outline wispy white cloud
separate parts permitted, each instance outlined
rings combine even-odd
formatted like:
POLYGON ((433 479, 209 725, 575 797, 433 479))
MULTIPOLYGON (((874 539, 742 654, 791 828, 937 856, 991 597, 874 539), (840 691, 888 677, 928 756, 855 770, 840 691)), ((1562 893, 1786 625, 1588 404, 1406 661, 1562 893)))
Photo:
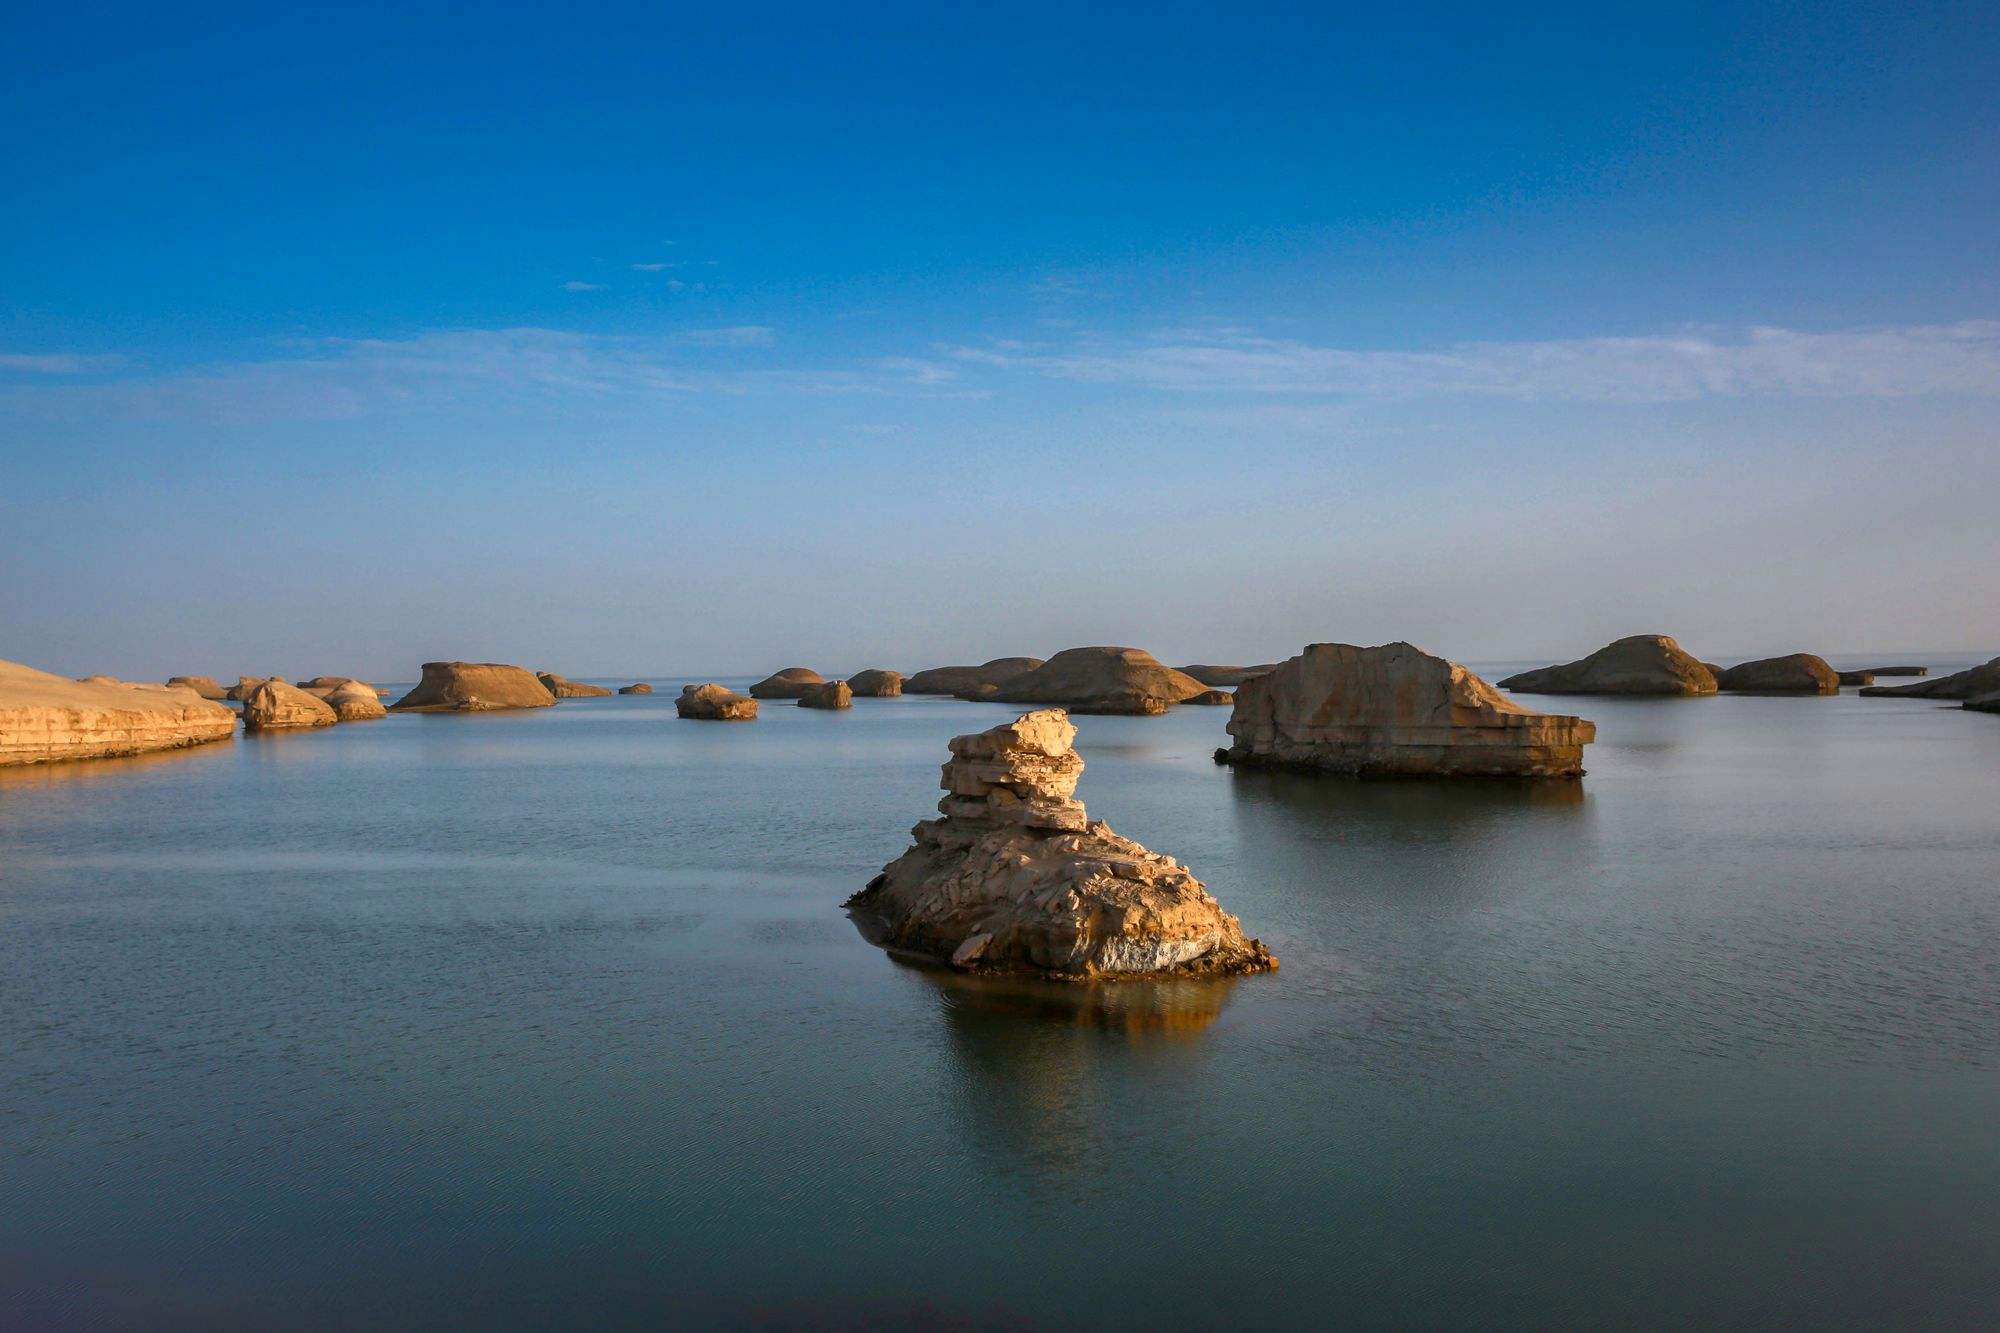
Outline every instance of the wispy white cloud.
POLYGON ((679 263, 665 262, 647 262, 645 263, 634 263, 630 266, 633 271, 652 273, 665 271, 679 267, 679 263))
POLYGON ((67 375, 83 374, 113 368, 123 363, 124 358, 114 355, 44 354, 0 353, 0 370, 34 374, 67 375))
POLYGON ((577 280, 572 280, 562 284, 562 289, 568 292, 577 293, 601 291, 605 289, 603 284, 594 283, 577 280))
POLYGON ((2000 321, 1969 321, 1950 325, 1908 326, 1825 333, 1758 327, 1730 335, 1707 329, 1649 336, 1458 344, 1438 351, 1351 349, 1256 336, 1241 330, 1175 331, 1136 341, 1095 340, 1035 348, 1004 344, 950 349, 952 357, 969 364, 1075 381, 1168 391, 1412 398, 1437 395, 1479 395, 1536 401, 1664 402, 1716 397, 1779 396, 1904 396, 1935 393, 2000 394, 2000 321))
POLYGON ((672 336, 676 341, 689 346, 725 348, 764 347, 775 343, 775 333, 767 326, 745 325, 686 330, 672 336))

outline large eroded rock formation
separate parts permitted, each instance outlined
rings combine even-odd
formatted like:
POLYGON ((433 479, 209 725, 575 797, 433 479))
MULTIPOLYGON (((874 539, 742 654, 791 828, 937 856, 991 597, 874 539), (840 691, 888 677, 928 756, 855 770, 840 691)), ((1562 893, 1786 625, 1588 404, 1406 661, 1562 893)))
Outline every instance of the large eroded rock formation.
POLYGON ((1129 714, 1151 715, 1203 693, 1209 688, 1195 678, 1163 665, 1145 651, 1126 647, 1083 647, 1062 650, 1041 666, 1005 682, 992 697, 1000 702, 1056 704, 1078 713, 1129 714))
POLYGON ((1044 664, 1043 659, 1031 657, 1004 657, 991 660, 977 666, 946 666, 919 671, 906 677, 902 687, 904 693, 916 695, 962 695, 987 685, 997 687, 1044 664))
POLYGON ((1636 635, 1621 639, 1578 661, 1520 673, 1498 682, 1499 687, 1525 693, 1572 694, 1699 695, 1716 694, 1718 687, 1714 672, 1687 653, 1668 635, 1636 635))
POLYGON ((1075 728, 1062 710, 1041 710, 984 732, 953 738, 942 777, 941 817, 915 826, 915 845, 848 902, 886 946, 941 958, 960 968, 1044 974, 1065 979, 1252 972, 1275 967, 1275 961, 1182 865, 1088 820, 1082 803, 1072 798, 1084 764, 1073 748, 1075 728))
POLYGON ((186 747, 231 738, 236 726, 236 712, 180 686, 140 684, 85 684, 12 662, 0 661, 0 766, 119 756, 186 747))
POLYGON ((533 674, 520 667, 506 664, 455 662, 425 662, 419 684, 391 707, 391 711, 419 712, 482 711, 553 706, 555 699, 533 674))
POLYGON ((1228 730, 1235 743, 1216 757, 1232 764, 1297 768, 1361 776, 1441 776, 1565 778, 1582 776, 1582 747, 1595 739, 1595 724, 1577 717, 1537 713, 1505 697, 1465 667, 1399 641, 1377 647, 1315 643, 1271 672, 1250 679, 1238 688, 1228 730))
POLYGON ((1785 693, 1830 695, 1838 693, 1841 685, 1840 674, 1821 658, 1812 654, 1799 653, 1751 661, 1729 668, 1718 676, 1718 688, 1725 692, 1774 694, 1785 693))

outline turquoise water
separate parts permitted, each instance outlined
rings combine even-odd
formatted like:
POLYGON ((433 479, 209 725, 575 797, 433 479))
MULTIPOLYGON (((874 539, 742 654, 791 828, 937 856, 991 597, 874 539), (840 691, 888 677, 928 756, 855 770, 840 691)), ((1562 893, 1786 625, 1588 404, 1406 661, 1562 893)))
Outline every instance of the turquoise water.
POLYGON ((534 714, 393 718, 306 735, 250 737, 180 756, 0 773, 0 1312, 0 1323, 251 1326, 413 1323, 967 1327, 1993 1321, 2000 1297, 2000 718, 1880 698, 1538 701, 1599 722, 1583 783, 1560 788, 1316 780, 1214 767, 1227 709, 1079 720, 1090 813, 1188 864, 1282 959, 1280 973, 1220 983, 1073 988, 974 982, 900 965, 865 943, 839 909, 931 810, 945 740, 1016 711, 930 698, 861 701, 846 715, 769 704, 754 725, 679 722, 667 680, 655 696, 571 701, 534 714))

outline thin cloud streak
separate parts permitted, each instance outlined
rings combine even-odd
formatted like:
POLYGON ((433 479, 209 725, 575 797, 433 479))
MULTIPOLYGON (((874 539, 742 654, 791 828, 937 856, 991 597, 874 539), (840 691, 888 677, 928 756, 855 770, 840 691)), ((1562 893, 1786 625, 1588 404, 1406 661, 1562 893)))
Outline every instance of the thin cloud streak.
POLYGON ((0 370, 33 374, 66 375, 84 374, 116 367, 123 363, 124 358, 116 355, 41 354, 0 353, 0 370))
POLYGON ((1537 400, 1641 403, 1747 396, 1888 397, 1939 393, 2000 394, 2000 320, 1818 334, 1759 326, 1730 339, 1708 330, 1655 336, 1461 344, 1439 352, 1353 350, 1233 332, 1177 333, 1122 343, 1091 342, 1058 349, 1027 349, 1005 344, 949 349, 949 355, 966 364, 1078 382, 1188 393, 1243 393, 1405 398, 1472 395, 1537 400))

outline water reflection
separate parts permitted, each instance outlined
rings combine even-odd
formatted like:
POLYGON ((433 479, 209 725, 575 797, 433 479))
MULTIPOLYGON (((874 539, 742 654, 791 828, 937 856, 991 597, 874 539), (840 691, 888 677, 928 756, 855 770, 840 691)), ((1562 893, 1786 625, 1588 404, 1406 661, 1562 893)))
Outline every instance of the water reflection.
POLYGON ((224 740, 194 746, 112 758, 84 759, 0 767, 0 790, 50 788, 70 784, 122 779, 172 766, 198 772, 224 766, 231 757, 232 741, 224 740))

